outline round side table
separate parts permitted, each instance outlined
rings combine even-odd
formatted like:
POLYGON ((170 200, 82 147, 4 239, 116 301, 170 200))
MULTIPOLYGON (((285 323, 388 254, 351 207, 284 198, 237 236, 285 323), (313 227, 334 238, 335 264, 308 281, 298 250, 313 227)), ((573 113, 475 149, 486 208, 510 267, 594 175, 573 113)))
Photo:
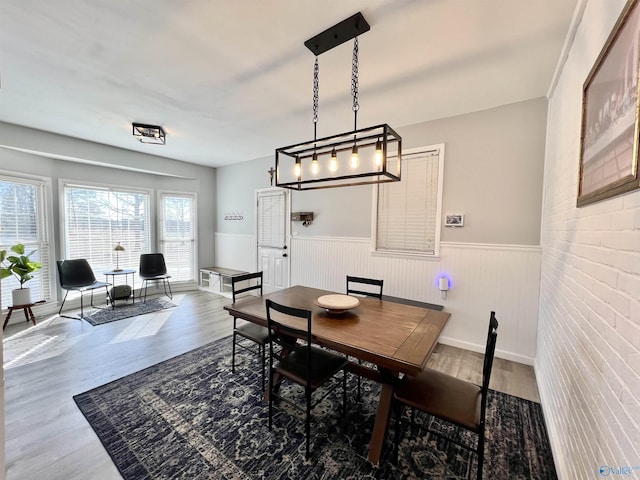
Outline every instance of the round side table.
POLYGON ((115 306, 115 300, 127 300, 132 299, 132 303, 135 303, 135 275, 137 271, 133 269, 122 269, 120 270, 114 270, 103 272, 106 278, 107 283, 111 283, 113 286, 108 292, 109 297, 109 301, 114 308, 115 306), (119 285, 116 285, 116 277, 124 276, 124 283, 121 283, 121 285, 128 285, 128 276, 131 275, 131 294, 125 298, 119 297, 113 295, 114 289, 119 285), (111 282, 109 282, 109 277, 112 277, 111 282))

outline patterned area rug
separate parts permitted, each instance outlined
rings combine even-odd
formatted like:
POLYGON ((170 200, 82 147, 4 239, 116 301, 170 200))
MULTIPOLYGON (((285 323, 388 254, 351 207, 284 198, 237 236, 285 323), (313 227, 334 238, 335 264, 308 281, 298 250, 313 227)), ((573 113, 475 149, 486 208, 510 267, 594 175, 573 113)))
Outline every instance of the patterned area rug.
MULTIPOLYGON (((375 416, 379 386, 364 380, 362 400, 358 404, 350 394, 346 419, 341 416, 341 390, 337 390, 319 404, 313 412, 310 461, 304 461, 304 419, 298 412, 283 404, 275 406, 273 431, 268 430, 268 409, 260 393, 260 367, 256 356, 244 352, 236 356, 236 374, 231 373, 231 339, 228 337, 74 397, 76 402, 126 480, 157 479, 445 479, 475 478, 476 456, 438 436, 405 429, 397 466, 392 461, 393 421, 379 469, 367 461, 367 447, 375 416)), ((540 404, 492 391, 489 398, 485 478, 500 479, 557 479, 540 404)), ((430 418, 416 418, 459 439, 466 434, 430 418)), ((355 378, 349 374, 350 389, 355 387, 355 378)))
POLYGON ((84 316, 84 319, 92 325, 95 326, 116 321, 134 316, 141 315, 158 311, 177 306, 174 304, 160 298, 154 298, 146 301, 147 302, 136 301, 136 303, 120 304, 116 304, 115 309, 107 308, 99 309, 95 310, 84 316))

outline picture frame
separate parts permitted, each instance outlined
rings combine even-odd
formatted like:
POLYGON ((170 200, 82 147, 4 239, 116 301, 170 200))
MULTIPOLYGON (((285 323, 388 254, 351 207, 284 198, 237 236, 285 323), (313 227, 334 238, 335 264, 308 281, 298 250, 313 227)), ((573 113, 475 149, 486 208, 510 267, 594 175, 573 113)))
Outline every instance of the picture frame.
POLYGON ((462 214, 446 214, 445 217, 445 227, 463 227, 464 225, 464 215, 462 214))
POLYGON ((629 0, 623 10, 596 61, 583 85, 582 117, 580 147, 580 163, 577 208, 638 189, 640 185, 638 180, 638 89, 639 85, 638 72, 640 45, 640 13, 639 0, 629 0))

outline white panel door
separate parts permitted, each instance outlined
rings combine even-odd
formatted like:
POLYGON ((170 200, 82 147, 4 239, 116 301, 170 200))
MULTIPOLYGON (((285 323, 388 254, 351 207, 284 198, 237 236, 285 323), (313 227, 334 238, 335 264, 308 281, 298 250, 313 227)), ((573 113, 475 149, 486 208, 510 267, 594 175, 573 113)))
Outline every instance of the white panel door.
POLYGON ((289 253, 289 224, 290 213, 288 191, 280 189, 269 189, 256 191, 257 203, 257 269, 263 271, 263 293, 268 293, 288 287, 289 283, 290 262, 289 253))

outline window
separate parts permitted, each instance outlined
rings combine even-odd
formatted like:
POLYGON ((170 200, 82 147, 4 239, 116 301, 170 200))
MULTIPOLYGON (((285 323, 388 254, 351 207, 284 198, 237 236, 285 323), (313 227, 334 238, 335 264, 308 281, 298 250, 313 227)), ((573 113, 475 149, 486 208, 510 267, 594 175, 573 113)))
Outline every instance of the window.
POLYGON ((174 280, 181 281, 196 280, 196 251, 196 220, 195 195, 183 194, 160 193, 162 218, 159 235, 161 252, 164 256, 168 271, 174 280))
POLYGON ((402 182, 380 184, 374 189, 375 213, 374 226, 375 251, 380 252, 435 256, 439 254, 442 184, 444 144, 402 152, 402 182))
MULTIPOLYGON (((42 263, 43 267, 33 274, 34 278, 24 285, 30 288, 33 301, 44 299, 49 300, 51 296, 49 249, 47 226, 47 219, 49 192, 49 183, 39 180, 4 176, 0 176, 0 248, 9 251, 10 247, 18 243, 24 244, 26 253, 36 250, 30 258, 35 261, 42 263)), ((2 304, 4 308, 12 303, 11 291, 20 287, 19 281, 13 277, 8 277, 3 280, 2 291, 2 304)))
POLYGON ((66 259, 84 258, 88 260, 97 278, 104 271, 115 269, 117 260, 120 268, 138 268, 140 253, 150 253, 151 239, 150 211, 150 196, 149 192, 128 190, 119 188, 74 185, 66 184, 64 188, 64 255, 66 259), (114 248, 118 243, 126 249, 116 255, 114 248))
POLYGON ((286 245, 286 215, 285 217, 287 195, 286 191, 275 191, 269 190, 259 194, 257 199, 258 205, 258 247, 281 248, 286 245))

